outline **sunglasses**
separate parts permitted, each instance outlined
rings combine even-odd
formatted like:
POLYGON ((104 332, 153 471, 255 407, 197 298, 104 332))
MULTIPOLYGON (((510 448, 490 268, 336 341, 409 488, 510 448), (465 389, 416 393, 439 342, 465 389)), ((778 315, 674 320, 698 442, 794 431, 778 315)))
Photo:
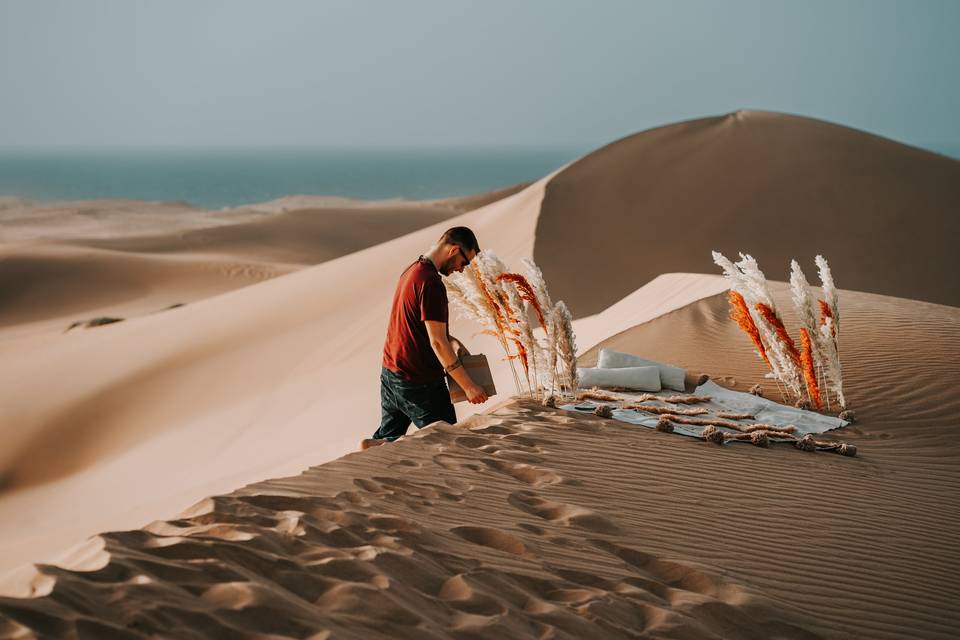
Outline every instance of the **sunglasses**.
POLYGON ((466 266, 470 264, 470 260, 465 253, 463 249, 463 248, 458 245, 457 244, 458 250, 464 261, 464 266, 466 266))

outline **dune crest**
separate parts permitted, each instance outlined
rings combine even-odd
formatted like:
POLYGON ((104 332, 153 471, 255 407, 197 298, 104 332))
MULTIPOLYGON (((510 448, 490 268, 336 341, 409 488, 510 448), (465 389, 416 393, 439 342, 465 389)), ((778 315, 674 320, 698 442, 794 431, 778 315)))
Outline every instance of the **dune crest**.
POLYGON ((576 317, 595 314, 658 275, 667 272, 717 273, 709 254, 714 249, 733 257, 739 250, 752 255, 772 273, 789 273, 790 259, 822 254, 828 258, 844 288, 960 306, 960 279, 944 277, 960 269, 952 240, 960 235, 960 161, 850 128, 806 117, 761 111, 739 111, 725 115, 682 122, 643 131, 608 145, 570 164, 548 183, 538 221, 534 257, 555 289, 554 298, 565 299, 576 317))

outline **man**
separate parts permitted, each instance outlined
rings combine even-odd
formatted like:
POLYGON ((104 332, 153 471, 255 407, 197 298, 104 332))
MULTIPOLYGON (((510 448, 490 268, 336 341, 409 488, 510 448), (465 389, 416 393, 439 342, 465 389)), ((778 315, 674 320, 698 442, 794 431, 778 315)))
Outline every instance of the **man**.
POLYGON ((391 441, 405 435, 411 421, 419 428, 440 420, 455 424, 456 416, 444 375, 448 374, 462 387, 470 403, 479 404, 489 399, 485 391, 470 378, 460 361, 460 346, 455 350, 448 332, 448 301, 441 275, 462 271, 480 250, 474 233, 468 227, 454 227, 445 232, 437 243, 403 272, 396 288, 384 347, 381 374, 381 424, 371 438, 362 441, 361 448, 365 449, 391 441))

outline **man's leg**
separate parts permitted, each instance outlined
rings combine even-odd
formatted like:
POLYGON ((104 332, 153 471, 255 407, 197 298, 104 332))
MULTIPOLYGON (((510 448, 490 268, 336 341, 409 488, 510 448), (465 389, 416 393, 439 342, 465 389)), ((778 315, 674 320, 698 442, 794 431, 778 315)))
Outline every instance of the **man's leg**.
POLYGON ((390 375, 386 370, 381 370, 381 422, 379 427, 372 436, 373 439, 391 441, 405 435, 411 421, 410 417, 405 414, 398 402, 398 396, 390 375))
POLYGON ((398 403, 413 422, 416 427, 420 428, 437 421, 444 421, 454 425, 457 421, 455 409, 449 397, 449 392, 445 379, 441 379, 435 383, 430 383, 414 390, 400 389, 398 403))

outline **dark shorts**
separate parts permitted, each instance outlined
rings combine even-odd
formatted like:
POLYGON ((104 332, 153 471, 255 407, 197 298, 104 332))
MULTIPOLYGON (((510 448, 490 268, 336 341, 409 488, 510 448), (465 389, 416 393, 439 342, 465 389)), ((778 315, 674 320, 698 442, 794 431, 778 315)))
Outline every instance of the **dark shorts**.
POLYGON ((397 373, 382 366, 381 373, 381 424, 372 437, 378 439, 395 440, 406 433, 411 421, 418 429, 437 421, 445 421, 451 424, 456 423, 456 412, 450 399, 445 377, 433 382, 422 384, 407 381, 397 373))

